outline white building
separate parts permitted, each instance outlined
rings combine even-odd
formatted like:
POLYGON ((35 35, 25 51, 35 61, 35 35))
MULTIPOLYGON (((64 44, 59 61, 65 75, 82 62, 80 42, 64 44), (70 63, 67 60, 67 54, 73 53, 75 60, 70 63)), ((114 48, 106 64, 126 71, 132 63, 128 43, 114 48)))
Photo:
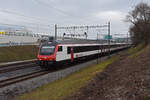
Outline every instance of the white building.
POLYGON ((39 35, 33 34, 32 31, 30 31, 26 29, 15 30, 11 29, 7 29, 5 30, 0 30, 0 44, 16 43, 21 44, 32 43, 36 43, 39 38, 39 35))

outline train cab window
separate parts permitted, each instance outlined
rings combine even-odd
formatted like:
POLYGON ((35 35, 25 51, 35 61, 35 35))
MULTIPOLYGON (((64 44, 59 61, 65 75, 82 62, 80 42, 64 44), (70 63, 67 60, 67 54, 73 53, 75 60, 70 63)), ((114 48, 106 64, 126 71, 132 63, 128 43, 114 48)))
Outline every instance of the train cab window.
POLYGON ((40 49, 40 55, 50 55, 54 53, 55 47, 56 46, 42 46, 40 49))
POLYGON ((62 49, 62 46, 59 46, 58 48, 58 52, 64 51, 62 49))

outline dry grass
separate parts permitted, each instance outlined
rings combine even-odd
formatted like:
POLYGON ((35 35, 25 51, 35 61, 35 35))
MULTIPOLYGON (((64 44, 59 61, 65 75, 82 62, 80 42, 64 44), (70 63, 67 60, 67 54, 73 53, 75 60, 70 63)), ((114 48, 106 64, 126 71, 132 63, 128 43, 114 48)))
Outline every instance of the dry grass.
POLYGON ((16 100, 60 100, 76 92, 94 77, 97 73, 102 71, 106 66, 116 60, 119 57, 115 56, 117 57, 112 57, 112 58, 102 62, 100 64, 96 65, 90 66, 86 68, 72 74, 67 77, 61 79, 56 81, 43 86, 29 93, 27 93, 21 96, 17 97, 16 96, 16 100))
POLYGON ((143 46, 143 44, 141 44, 136 47, 129 49, 129 52, 130 56, 128 57, 132 58, 136 57, 141 54, 149 50, 150 50, 150 45, 145 46, 147 47, 143 46))
POLYGON ((12 46, 10 47, 0 47, 0 62, 6 62, 15 61, 22 60, 35 59, 37 54, 38 49, 37 48, 36 46, 12 46))
POLYGON ((142 49, 142 48, 144 44, 142 44, 144 43, 140 44, 137 46, 129 49, 129 54, 131 55, 137 52, 142 49))

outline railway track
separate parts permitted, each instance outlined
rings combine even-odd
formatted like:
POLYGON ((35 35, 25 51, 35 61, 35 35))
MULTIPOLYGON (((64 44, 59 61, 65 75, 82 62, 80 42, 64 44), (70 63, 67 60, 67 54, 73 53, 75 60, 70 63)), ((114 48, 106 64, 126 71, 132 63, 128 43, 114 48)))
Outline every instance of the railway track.
MULTIPOLYGON (((13 84, 23 81, 37 77, 47 74, 51 72, 57 71, 65 68, 68 67, 65 63, 65 67, 63 68, 56 69, 47 71, 43 70, 31 72, 27 74, 28 73, 20 75, 13 77, 11 77, 7 79, 0 80, 0 88, 11 85, 12 84, 13 84)), ((35 62, 33 62, 35 63, 31 62, 26 64, 24 63, 23 65, 19 64, 20 65, 14 65, 10 66, 0 67, 0 73, 10 72, 13 71, 21 69, 23 69, 31 67, 37 67, 35 62)), ((93 59, 93 58, 91 59, 86 60, 88 59, 86 59, 82 61, 77 62, 77 63, 72 65, 72 64, 68 66, 70 66, 77 65, 93 59)))
POLYGON ((16 64, 12 64, 11 66, 11 64, 6 66, 4 65, 5 66, 0 66, 0 74, 3 73, 14 71, 23 69, 33 67, 37 66, 36 65, 36 63, 34 62, 26 62, 28 63, 18 64, 18 66, 16 62, 16 64))
POLYGON ((9 79, 5 79, 0 81, 0 88, 13 84, 26 80, 37 77, 43 75, 47 74, 51 71, 40 70, 42 71, 38 71, 27 74, 22 75, 10 78, 9 79))
MULTIPOLYGON (((66 68, 71 67, 74 65, 77 65, 88 61, 86 60, 82 60, 84 61, 80 61, 76 63, 72 64, 71 63, 69 64, 62 65, 64 66, 60 68, 61 67, 57 67, 47 71, 48 70, 44 70, 36 71, 26 74, 19 75, 14 77, 11 77, 6 79, 0 80, 0 88, 14 84, 20 82, 30 79, 35 78, 40 76, 45 75, 49 73, 58 71, 66 68)), ((4 71, 4 69, 2 72, 0 68, 0 73, 8 71, 11 71, 12 68, 9 69, 10 68, 6 68, 9 70, 4 71)), ((16 66, 13 70, 17 69, 17 68, 16 66)), ((22 67, 18 68, 18 69, 22 69, 20 68, 22 67)), ((92 60, 91 58, 90 60, 92 60)))
MULTIPOLYGON (((80 62, 79 62, 75 64, 71 65, 73 64, 66 64, 61 68, 57 68, 59 67, 46 71, 47 70, 42 70, 38 71, 40 70, 32 72, 31 72, 27 74, 18 75, 14 77, 11 77, 6 79, 0 80, 0 88, 14 84, 20 82, 30 79, 44 75, 48 74, 48 73, 57 71, 61 70, 65 68, 68 68, 70 66, 71 68, 71 66, 80 64, 85 62, 87 61, 82 61, 80 62)), ((13 70, 17 70, 22 69, 26 66, 22 65, 19 65, 19 66, 12 68, 11 67, 13 66, 5 67, 3 68, 5 69, 0 68, 0 73, 11 72, 13 70)), ((27 65, 29 64, 24 64, 27 65)), ((33 67, 35 67, 34 65, 33 67)), ((26 67, 27 69, 27 66, 26 67)))
POLYGON ((0 68, 12 66, 25 64, 30 63, 36 62, 38 60, 34 59, 33 60, 29 60, 21 61, 12 62, 4 63, 0 63, 0 68))

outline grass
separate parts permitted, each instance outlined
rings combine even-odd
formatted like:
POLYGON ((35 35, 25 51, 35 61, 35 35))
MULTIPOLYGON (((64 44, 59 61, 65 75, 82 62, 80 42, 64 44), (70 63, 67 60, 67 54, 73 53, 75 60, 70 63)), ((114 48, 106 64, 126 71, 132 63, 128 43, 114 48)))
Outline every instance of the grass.
POLYGON ((132 54, 130 55, 134 54, 143 48, 143 43, 142 43, 137 46, 129 49, 129 54, 132 54))
POLYGON ((132 55, 132 57, 136 57, 144 53, 145 52, 150 50, 150 45, 147 46, 138 52, 132 55))
POLYGON ((37 48, 36 46, 12 46, 10 47, 0 47, 0 62, 4 62, 17 61, 22 60, 35 59, 37 54, 38 49, 37 48))
POLYGON ((130 48, 129 51, 130 56, 128 57, 132 58, 136 57, 145 52, 149 50, 150 50, 150 45, 145 46, 147 47, 143 46, 143 44, 139 44, 141 45, 136 46, 138 47, 130 48))
POLYGON ((73 73, 70 75, 66 77, 56 81, 43 86, 29 93, 27 93, 21 96, 16 97, 15 100, 60 100, 65 98, 66 97, 67 97, 76 92, 88 82, 99 72, 100 72, 108 65, 115 61, 118 57, 116 56, 104 61, 99 64, 90 66, 77 72, 73 73))

